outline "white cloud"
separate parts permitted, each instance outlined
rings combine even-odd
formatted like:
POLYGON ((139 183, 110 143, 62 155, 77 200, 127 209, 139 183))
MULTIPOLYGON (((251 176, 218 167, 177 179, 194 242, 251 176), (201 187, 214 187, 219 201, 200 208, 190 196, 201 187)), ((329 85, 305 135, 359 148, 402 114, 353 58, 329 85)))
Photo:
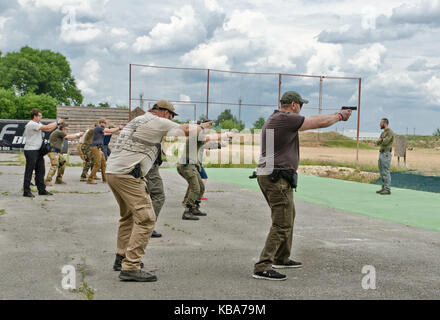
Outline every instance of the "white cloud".
POLYGON ((113 45, 113 49, 118 50, 125 50, 129 48, 129 45, 125 42, 121 41, 119 42, 118 42, 113 45))
POLYGON ((0 16, 0 41, 1 41, 5 38, 3 33, 3 29, 7 21, 11 19, 7 17, 4 17, 0 16))
POLYGON ((440 79, 436 76, 432 76, 430 80, 424 84, 424 86, 429 96, 432 103, 436 104, 440 104, 440 79))
POLYGON ((87 61, 83 68, 81 73, 82 79, 78 83, 78 87, 84 94, 93 96, 97 94, 93 87, 99 82, 100 78, 99 73, 101 69, 99 62, 93 59, 87 61))
POLYGON ((227 31, 236 30, 250 37, 256 37, 265 36, 268 28, 267 24, 268 24, 266 17, 263 13, 254 11, 248 10, 242 12, 237 10, 235 10, 231 15, 228 21, 224 25, 224 30, 227 31))
POLYGON ((378 71, 382 63, 383 57, 387 50, 386 47, 379 43, 375 43, 370 47, 361 49, 356 55, 353 59, 348 59, 348 63, 354 66, 355 69, 361 71, 374 72, 378 71))
POLYGON ((315 53, 311 56, 307 63, 307 73, 315 75, 330 75, 337 76, 342 75, 340 68, 342 63, 343 53, 342 47, 340 45, 330 44, 326 44, 318 43, 314 45, 315 53))
POLYGON ((137 52, 142 52, 152 50, 161 50, 177 48, 181 46, 196 45, 206 34, 206 30, 201 22, 197 18, 194 9, 189 5, 185 5, 174 14, 170 19, 170 23, 158 23, 151 31, 148 36, 144 36, 138 37, 133 45, 134 50, 137 52))
POLYGON ((87 23, 77 23, 76 18, 76 10, 72 7, 66 7, 62 10, 65 15, 62 20, 60 36, 63 41, 67 43, 83 43, 92 41, 96 38, 101 34, 101 30, 93 24, 87 23))
POLYGON ((208 44, 202 44, 197 47, 180 58, 180 60, 184 65, 189 66, 206 68, 226 70, 230 70, 230 65, 228 61, 227 50, 233 41, 229 42, 216 42, 208 44))
POLYGON ((205 7, 210 11, 219 12, 223 12, 223 10, 221 6, 220 6, 216 0, 204 0, 205 7))
POLYGON ((117 36, 125 36, 129 34, 129 31, 125 28, 112 28, 111 31, 110 31, 112 35, 117 36))
POLYGON ((42 8, 46 8, 52 11, 57 12, 62 11, 67 8, 74 8, 78 14, 83 14, 95 16, 101 16, 104 12, 103 8, 105 7, 109 0, 18 0, 19 5, 23 8, 27 10, 42 8))
POLYGON ((410 3, 405 3, 398 7, 394 9, 391 18, 394 21, 402 23, 424 23, 431 24, 429 23, 440 24, 440 0, 422 0, 410 3))

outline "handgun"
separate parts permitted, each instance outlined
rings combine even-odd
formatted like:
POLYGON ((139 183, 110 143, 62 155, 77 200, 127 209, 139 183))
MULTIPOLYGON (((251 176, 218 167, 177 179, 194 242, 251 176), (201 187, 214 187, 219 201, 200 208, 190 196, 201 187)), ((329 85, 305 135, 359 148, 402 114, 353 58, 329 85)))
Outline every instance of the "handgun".
POLYGON ((201 120, 197 121, 198 126, 199 125, 203 123, 212 122, 216 123, 212 120, 207 119, 205 120, 201 120))
POLYGON ((347 109, 353 110, 357 110, 357 106, 342 106, 341 109, 344 110, 349 110, 347 109))

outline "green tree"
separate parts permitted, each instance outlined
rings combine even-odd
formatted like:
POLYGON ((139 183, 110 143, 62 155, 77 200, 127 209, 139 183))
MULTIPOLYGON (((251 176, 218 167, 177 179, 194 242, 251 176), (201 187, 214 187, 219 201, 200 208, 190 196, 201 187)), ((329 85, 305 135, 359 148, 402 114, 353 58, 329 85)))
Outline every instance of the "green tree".
POLYGON ((18 97, 16 106, 17 110, 15 118, 18 119, 29 119, 29 115, 31 110, 35 108, 39 109, 43 113, 43 118, 54 119, 56 118, 56 112, 57 100, 54 98, 45 94, 38 95, 33 93, 30 93, 23 96, 18 97))
POLYGON ((14 119, 16 114, 16 103, 17 99, 12 89, 7 90, 2 88, 0 88, 0 119, 14 119))
POLYGON ((226 120, 220 123, 220 128, 223 129, 227 130, 236 129, 240 131, 244 129, 244 124, 242 123, 237 123, 236 121, 232 120, 226 120))
POLYGON ((98 107, 101 107, 110 108, 110 104, 107 102, 103 102, 105 103, 100 103, 99 102, 98 107))
POLYGON ((254 122, 253 127, 255 129, 262 129, 262 127, 263 127, 265 123, 265 119, 263 117, 259 117, 261 118, 258 118, 258 120, 254 122))
POLYGON ((29 119, 30 111, 35 108, 40 109, 44 118, 48 118, 52 119, 56 118, 56 109, 57 103, 56 99, 44 94, 42 95, 37 95, 32 93, 21 96, 17 96, 13 90, 0 88, 0 118, 5 119, 29 119))
POLYGON ((230 109, 226 109, 221 113, 220 113, 218 117, 216 122, 217 124, 221 124, 223 122, 229 120, 233 120, 231 121, 237 122, 237 120, 232 114, 231 110, 230 109))
POLYGON ((35 49, 25 46, 18 52, 11 52, 0 58, 0 88, 13 89, 16 94, 22 96, 29 94, 41 95, 43 94, 55 98, 58 104, 73 105, 79 105, 83 102, 83 97, 80 91, 76 86, 76 83, 71 71, 70 65, 66 58, 61 54, 48 50, 43 50, 35 49))
POLYGON ((440 136, 440 128, 437 128, 435 132, 434 131, 433 136, 440 136))

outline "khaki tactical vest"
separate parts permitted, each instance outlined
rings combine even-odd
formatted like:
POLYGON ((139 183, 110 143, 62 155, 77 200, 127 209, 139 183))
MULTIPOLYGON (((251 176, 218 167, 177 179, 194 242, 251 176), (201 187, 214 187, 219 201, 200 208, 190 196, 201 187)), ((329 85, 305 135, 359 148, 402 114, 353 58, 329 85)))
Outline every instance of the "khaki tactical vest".
POLYGON ((119 135, 117 140, 113 148, 114 151, 120 151, 124 150, 136 153, 149 154, 156 152, 160 149, 161 145, 160 143, 152 143, 144 139, 141 128, 146 126, 147 123, 153 120, 157 117, 149 113, 144 114, 146 115, 139 116, 134 119, 128 123, 119 135), (152 150, 152 147, 156 147, 158 150, 152 150))

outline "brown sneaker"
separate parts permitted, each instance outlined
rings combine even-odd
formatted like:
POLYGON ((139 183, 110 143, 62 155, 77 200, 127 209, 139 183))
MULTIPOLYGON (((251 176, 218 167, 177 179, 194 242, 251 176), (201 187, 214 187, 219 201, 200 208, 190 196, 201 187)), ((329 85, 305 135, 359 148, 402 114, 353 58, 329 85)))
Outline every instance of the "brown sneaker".
POLYGON ((66 182, 61 179, 57 179, 55 182, 55 184, 68 184, 66 182))
POLYGON ((92 180, 87 180, 87 184, 95 184, 95 185, 98 183, 92 180))
POLYGON ((390 190, 385 189, 383 190, 378 194, 383 195, 390 195, 391 194, 390 190))
POLYGON ((46 180, 45 183, 46 186, 53 186, 51 182, 52 181, 46 180))
POLYGON ((80 181, 87 181, 87 177, 80 177, 80 181))

